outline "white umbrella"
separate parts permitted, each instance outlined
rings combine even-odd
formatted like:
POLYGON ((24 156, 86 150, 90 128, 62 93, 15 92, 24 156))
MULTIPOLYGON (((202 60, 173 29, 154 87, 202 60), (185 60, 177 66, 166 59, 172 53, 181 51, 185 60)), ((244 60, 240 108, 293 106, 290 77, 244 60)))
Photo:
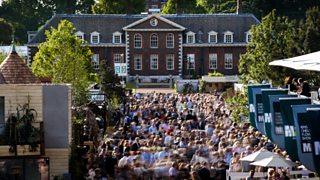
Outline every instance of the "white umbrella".
POLYGON ((267 158, 266 158, 249 164, 251 165, 267 167, 277 167, 290 168, 296 166, 297 164, 280 156, 274 156, 267 158))
POLYGON ((253 153, 254 154, 251 154, 240 159, 240 161, 249 161, 253 162, 254 161, 258 161, 262 159, 274 156, 280 156, 276 154, 269 151, 265 149, 262 149, 258 151, 253 153))
POLYGON ((320 51, 312 53, 303 55, 290 58, 278 60, 275 60, 269 63, 269 65, 287 67, 299 70, 307 70, 320 71, 320 51), (316 67, 314 66, 317 65, 316 67))

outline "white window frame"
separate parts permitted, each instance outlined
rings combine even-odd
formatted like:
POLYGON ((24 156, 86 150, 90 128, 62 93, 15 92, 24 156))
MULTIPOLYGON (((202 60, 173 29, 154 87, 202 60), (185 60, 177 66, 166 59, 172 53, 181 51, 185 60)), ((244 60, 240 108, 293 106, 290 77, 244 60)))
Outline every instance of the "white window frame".
POLYGON ((174 54, 167 54, 166 57, 166 69, 169 70, 174 70, 174 54))
POLYGON ((28 34, 28 42, 32 40, 36 35, 37 34, 28 34))
POLYGON ((99 68, 99 54, 93 54, 91 60, 93 69, 96 70, 100 69, 99 68))
POLYGON ((84 33, 80 31, 77 31, 75 34, 77 37, 83 41, 84 41, 84 33))
POLYGON ((224 61, 224 65, 225 69, 233 69, 233 54, 231 53, 225 53, 224 61))
POLYGON ((233 43, 233 39, 234 39, 233 35, 234 33, 230 31, 226 31, 224 34, 224 43, 233 43), (230 36, 230 40, 229 38, 230 36))
POLYGON ((134 48, 142 48, 142 35, 138 33, 136 34, 134 34, 134 48), (140 39, 138 39, 139 36, 140 39))
POLYGON ((113 62, 116 63, 125 63, 123 62, 124 56, 124 55, 119 53, 115 53, 113 56, 113 62))
POLYGON ((90 43, 93 44, 99 44, 100 42, 100 33, 99 33, 95 31, 96 32, 92 32, 90 38, 90 43), (94 41, 94 37, 97 37, 97 41, 95 43, 94 41))
POLYGON ((159 63, 158 58, 158 54, 151 54, 150 57, 150 70, 158 70, 159 65, 157 64, 159 63))
POLYGON ((172 33, 167 33, 166 38, 166 47, 169 48, 174 48, 174 34, 172 33))
POLYGON ((186 59, 187 64, 187 68, 188 70, 191 69, 195 69, 195 54, 187 54, 187 61, 186 59), (190 67, 189 65, 189 60, 191 63, 190 67))
POLYGON ((138 71, 142 70, 142 55, 141 54, 138 54, 134 55, 134 70, 140 70, 138 71), (137 62, 138 64, 138 60, 140 62, 140 66, 138 66, 137 62))
POLYGON ((121 34, 118 30, 117 32, 114 32, 113 35, 113 43, 116 44, 121 44, 122 42, 122 32, 121 34), (119 40, 119 42, 116 41, 118 36, 119 40))
POLYGON ((210 53, 209 56, 209 69, 217 69, 218 67, 217 57, 217 53, 210 53))
POLYGON ((217 35, 218 33, 214 31, 210 31, 208 34, 208 43, 217 43, 218 42, 217 35), (215 37, 215 41, 212 41, 212 37, 211 39, 212 36, 215 37))
POLYGON ((150 36, 150 48, 158 48, 158 34, 156 33, 152 33, 150 36), (157 37, 154 39, 152 38, 157 37))
POLYGON ((189 44, 194 44, 195 42, 195 33, 190 31, 186 33, 186 43, 189 44))
POLYGON ((252 33, 249 31, 247 31, 246 34, 246 42, 249 43, 252 41, 252 33))

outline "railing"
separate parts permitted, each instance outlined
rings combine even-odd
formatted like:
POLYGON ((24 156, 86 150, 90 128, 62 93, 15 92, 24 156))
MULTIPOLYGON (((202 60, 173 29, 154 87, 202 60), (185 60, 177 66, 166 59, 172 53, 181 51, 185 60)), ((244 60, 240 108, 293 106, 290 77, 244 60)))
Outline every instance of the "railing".
POLYGON ((43 122, 32 122, 31 124, 17 123, 0 123, 0 157, 25 156, 35 156, 44 155, 44 139, 43 122))

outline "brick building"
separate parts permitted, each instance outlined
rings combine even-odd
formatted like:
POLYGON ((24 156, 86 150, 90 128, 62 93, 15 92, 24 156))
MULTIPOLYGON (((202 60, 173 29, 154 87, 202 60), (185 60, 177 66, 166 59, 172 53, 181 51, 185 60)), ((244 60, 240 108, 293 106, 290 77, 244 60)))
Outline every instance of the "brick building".
POLYGON ((97 68, 101 61, 107 60, 111 66, 113 66, 117 75, 125 77, 128 81, 132 81, 138 77, 141 82, 160 82, 167 81, 169 77, 173 77, 174 80, 186 78, 193 76, 197 77, 208 74, 209 72, 216 71, 228 75, 236 75, 238 72, 238 65, 240 54, 245 53, 247 44, 250 40, 251 36, 249 31, 251 26, 260 23, 252 14, 187 14, 165 15, 154 14, 152 15, 55 15, 37 32, 29 32, 29 41, 27 45, 29 53, 29 60, 31 61, 37 50, 38 43, 45 42, 45 37, 44 32, 52 26, 55 28, 62 19, 66 19, 72 22, 76 29, 75 35, 86 41, 94 54, 92 60, 93 64, 93 68, 97 68))

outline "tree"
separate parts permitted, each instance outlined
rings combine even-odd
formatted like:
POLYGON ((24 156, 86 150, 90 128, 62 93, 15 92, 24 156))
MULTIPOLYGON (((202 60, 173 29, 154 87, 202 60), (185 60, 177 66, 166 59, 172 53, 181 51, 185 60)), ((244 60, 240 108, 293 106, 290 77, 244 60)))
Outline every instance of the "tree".
POLYGON ((186 14, 193 13, 197 14, 202 13, 206 13, 206 11, 204 7, 203 6, 207 3, 201 2, 197 3, 197 0, 168 0, 168 1, 164 6, 161 12, 161 13, 166 14, 179 14, 184 13, 186 14))
POLYGON ((13 30, 12 25, 9 23, 4 19, 0 18, 0 27, 1 31, 0 38, 0 44, 10 44, 12 39, 11 36, 12 38, 13 30))
POLYGON ((320 14, 319 7, 314 7, 307 10, 306 15, 305 31, 305 35, 304 48, 307 54, 308 53, 314 52, 320 50, 320 14))
POLYGON ((106 60, 103 60, 99 68, 99 77, 101 88, 105 95, 106 95, 107 101, 110 105, 111 102, 113 105, 117 105, 121 103, 123 99, 121 99, 125 96, 124 89, 121 83, 120 82, 120 78, 115 74, 113 69, 109 66, 106 60))
POLYGON ((66 20, 62 20, 59 24, 57 29, 52 27, 50 31, 46 31, 47 40, 39 45, 39 50, 36 54, 34 58, 34 62, 32 64, 32 69, 35 74, 40 77, 47 77, 51 78, 54 83, 71 83, 73 88, 72 92, 75 98, 75 101, 77 105, 84 103, 87 99, 86 95, 88 86, 92 80, 91 75, 92 69, 90 61, 92 54, 88 46, 83 46, 83 41, 76 37, 73 33, 75 29, 72 24, 72 23, 66 20))
POLYGON ((292 25, 286 17, 277 17, 275 10, 262 19, 262 23, 259 25, 253 26, 250 31, 252 32, 252 42, 248 44, 247 48, 247 52, 240 57, 240 61, 239 70, 247 79, 254 80, 257 82, 261 82, 264 80, 272 80, 276 84, 280 84, 286 75, 292 73, 292 70, 286 69, 279 67, 269 66, 269 62, 276 59, 288 58, 290 53, 290 44, 292 40, 292 25))
POLYGON ((92 10, 94 14, 140 14, 140 13, 145 11, 146 4, 145 0, 99 0, 95 2, 96 3, 92 6, 92 10))

